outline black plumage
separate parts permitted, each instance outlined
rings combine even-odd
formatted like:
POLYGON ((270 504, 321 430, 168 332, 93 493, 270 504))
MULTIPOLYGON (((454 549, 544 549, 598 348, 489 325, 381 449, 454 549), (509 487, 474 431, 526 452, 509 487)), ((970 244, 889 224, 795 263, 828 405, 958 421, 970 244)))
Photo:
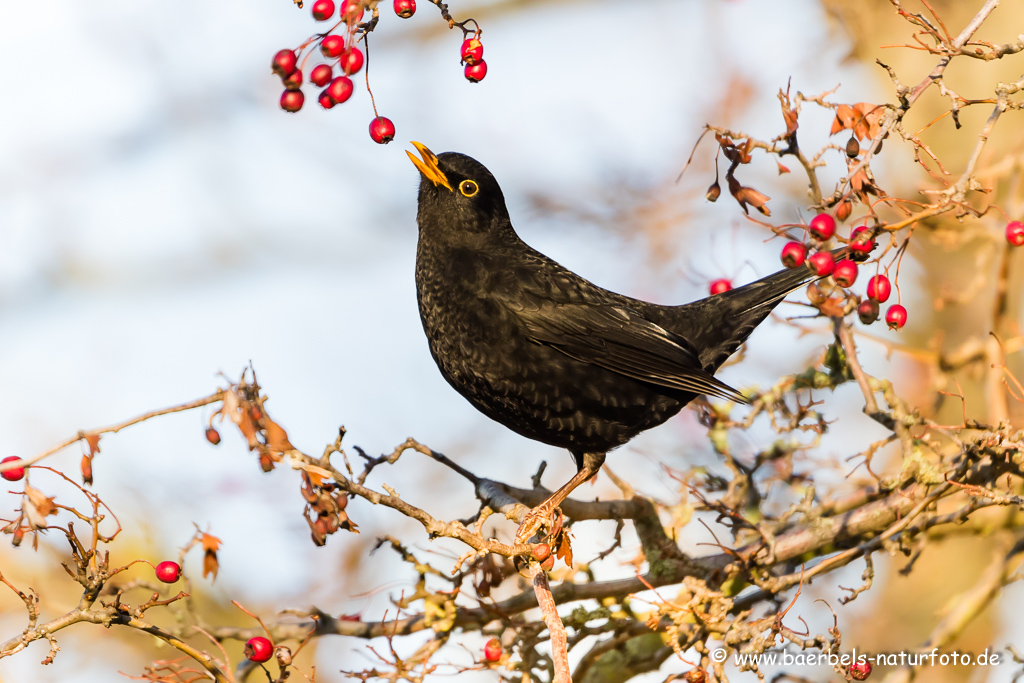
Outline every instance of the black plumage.
POLYGON ((620 295, 597 286, 526 245, 515 233, 498 183, 484 166, 468 156, 449 152, 436 156, 417 142, 422 159, 408 153, 423 175, 419 188, 416 281, 421 318, 432 355, 445 379, 483 413, 525 437, 570 450, 579 473, 524 522, 517 537, 521 542, 534 531, 570 491, 598 471, 606 453, 645 430, 663 423, 699 394, 745 402, 741 394, 712 375, 788 293, 817 277, 806 267, 782 271, 739 288, 681 306, 658 305, 620 295))

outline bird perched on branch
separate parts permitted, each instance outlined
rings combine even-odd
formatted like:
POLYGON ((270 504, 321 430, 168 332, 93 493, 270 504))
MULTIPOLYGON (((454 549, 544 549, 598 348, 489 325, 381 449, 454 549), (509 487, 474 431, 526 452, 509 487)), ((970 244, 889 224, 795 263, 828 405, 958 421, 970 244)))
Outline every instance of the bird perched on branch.
POLYGON ((413 142, 421 157, 407 153, 422 175, 419 191, 416 279, 419 308, 430 351, 444 378, 481 412, 523 436, 570 451, 578 474, 528 514, 517 531, 516 542, 524 542, 537 531, 571 491, 597 473, 608 451, 672 417, 696 396, 706 395, 747 403, 740 393, 714 377, 716 371, 788 293, 819 277, 805 267, 782 271, 735 289, 681 306, 659 305, 627 297, 599 287, 528 246, 515 233, 499 183, 483 165, 469 156, 451 152, 435 155, 421 143, 413 142))

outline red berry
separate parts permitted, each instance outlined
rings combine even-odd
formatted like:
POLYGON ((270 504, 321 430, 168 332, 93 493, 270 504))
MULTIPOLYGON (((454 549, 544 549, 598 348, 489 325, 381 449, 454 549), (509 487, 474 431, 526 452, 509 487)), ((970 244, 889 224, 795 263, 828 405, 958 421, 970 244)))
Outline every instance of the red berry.
POLYGON ((326 88, 324 91, 322 91, 318 97, 318 101, 321 106, 325 109, 329 109, 334 107, 337 103, 331 96, 326 88))
POLYGON ((342 53, 339 65, 347 76, 356 73, 363 67, 364 59, 362 52, 358 48, 352 47, 342 53))
POLYGON ((335 10, 335 5, 334 0, 316 0, 312 6, 312 14, 315 20, 320 21, 325 21, 331 18, 335 10))
POLYGON ((331 34, 326 36, 321 40, 320 47, 322 54, 327 57, 332 59, 340 56, 344 50, 344 40, 340 35, 331 34))
POLYGON ((282 79, 283 85, 289 90, 297 90, 301 87, 303 79, 303 74, 300 69, 296 69, 292 74, 282 79))
POLYGON ((715 295, 723 293, 732 289, 732 285, 729 279, 721 278, 710 282, 709 289, 710 294, 715 295))
POLYGON ((872 671, 872 664, 865 660, 855 662, 850 665, 848 671, 851 678, 857 681, 864 681, 869 677, 872 671))
POLYGON ((869 254, 876 246, 876 241, 872 239, 870 230, 866 227, 858 227, 851 234, 849 249, 853 252, 859 254, 869 254))
POLYGON ((879 302, 883 302, 887 301, 891 293, 891 284, 887 277, 883 275, 875 275, 869 279, 867 286, 867 296, 879 302))
POLYGON ((1020 221, 1012 221, 1007 224, 1005 235, 1008 242, 1014 246, 1020 246, 1024 245, 1024 224, 1020 221))
MULTIPOLYGON (((0 475, 4 479, 8 481, 20 481, 24 476, 26 467, 21 467, 4 470, 0 475)), ((22 459, 18 456, 9 456, 0 460, 0 464, 16 461, 22 459)))
POLYGON ((489 662, 496 662, 500 660, 503 653, 503 649, 500 640, 496 638, 492 638, 485 643, 484 652, 484 657, 489 662))
POLYGON ((416 12, 416 5, 415 0, 394 0, 393 6, 396 14, 402 18, 410 18, 416 12))
POLYGON ((805 246, 798 242, 789 242, 784 247, 781 253, 781 259, 784 265, 788 268, 795 268, 804 264, 806 258, 807 250, 805 246))
POLYGON ((332 80, 325 91, 331 98, 335 104, 339 104, 345 102, 351 97, 354 87, 352 81, 348 78, 344 76, 339 76, 332 80))
POLYGON ((843 259, 836 263, 832 275, 836 283, 842 287, 849 287, 857 280, 858 270, 856 263, 850 259, 843 259))
POLYGON ((348 22, 352 23, 361 21, 365 11, 365 8, 360 0, 343 0, 340 7, 340 16, 348 22))
POLYGON ((904 326, 907 320, 907 311, 901 304, 894 304, 887 309, 886 321, 890 329, 898 330, 904 326))
POLYGON ((273 644, 266 638, 259 635, 248 640, 245 646, 244 653, 249 660, 256 662, 265 662, 269 660, 273 653, 273 644))
POLYGON ((304 102, 304 96, 301 90, 285 90, 280 99, 280 107, 286 111, 294 113, 300 110, 304 102))
POLYGON ((172 561, 165 561, 158 564, 155 569, 156 578, 165 583, 175 583, 181 577, 181 569, 180 565, 172 561))
POLYGON ((373 140, 379 144, 386 144, 394 139, 395 132, 395 128, 392 122, 386 117, 379 116, 371 121, 369 128, 370 135, 373 140))
POLYGON ((473 65, 482 61, 483 49, 482 42, 476 38, 469 38, 462 43, 461 52, 461 61, 468 65, 473 65))
POLYGON ((464 72, 465 78, 471 82, 475 83, 481 81, 486 76, 487 70, 487 65, 485 61, 481 60, 475 64, 466 66, 464 72))
POLYGON ((815 216, 809 223, 809 231, 811 236, 816 240, 823 241, 830 239, 835 233, 836 224, 832 216, 828 214, 823 213, 815 216))
POLYGON ((331 66, 327 64, 320 64, 313 68, 310 77, 310 81, 318 87, 323 87, 329 83, 332 78, 333 74, 331 66))
POLYGON ((539 561, 544 561, 551 555, 551 546, 545 543, 537 544, 533 549, 532 554, 535 559, 539 561))
POLYGON ((206 439, 213 445, 217 445, 220 443, 221 439, 219 432, 211 426, 212 427, 207 428, 205 432, 206 439))
POLYGON ((274 73, 283 78, 286 77, 296 70, 297 66, 297 56, 292 50, 286 49, 282 49, 276 53, 272 61, 272 69, 274 73))
POLYGON ((858 316, 861 322, 866 325, 873 323, 878 319, 879 311, 879 304, 877 300, 869 298, 861 302, 857 309, 858 316))
POLYGON ((825 278, 833 272, 835 265, 834 258, 830 252, 817 252, 808 258, 808 263, 812 271, 817 275, 825 278))

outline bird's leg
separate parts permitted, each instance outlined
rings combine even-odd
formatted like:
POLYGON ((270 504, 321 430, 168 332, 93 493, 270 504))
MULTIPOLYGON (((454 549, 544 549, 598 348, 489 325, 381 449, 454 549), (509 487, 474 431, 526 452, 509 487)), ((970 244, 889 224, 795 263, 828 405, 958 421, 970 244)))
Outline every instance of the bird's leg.
POLYGON ((566 499, 573 490, 597 474, 604 461, 605 454, 588 454, 584 456, 582 464, 577 473, 565 484, 554 492, 550 497, 527 513, 517 531, 515 539, 517 544, 526 543, 545 523, 551 516, 556 508, 566 499))

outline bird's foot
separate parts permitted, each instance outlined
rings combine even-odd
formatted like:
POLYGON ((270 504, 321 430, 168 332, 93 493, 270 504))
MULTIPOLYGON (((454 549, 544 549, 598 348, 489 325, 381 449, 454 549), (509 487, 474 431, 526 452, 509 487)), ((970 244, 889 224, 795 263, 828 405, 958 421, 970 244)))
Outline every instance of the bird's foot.
POLYGON ((515 538, 516 544, 524 544, 545 526, 550 526, 551 517, 555 510, 556 506, 544 503, 532 509, 526 514, 517 530, 515 538))

